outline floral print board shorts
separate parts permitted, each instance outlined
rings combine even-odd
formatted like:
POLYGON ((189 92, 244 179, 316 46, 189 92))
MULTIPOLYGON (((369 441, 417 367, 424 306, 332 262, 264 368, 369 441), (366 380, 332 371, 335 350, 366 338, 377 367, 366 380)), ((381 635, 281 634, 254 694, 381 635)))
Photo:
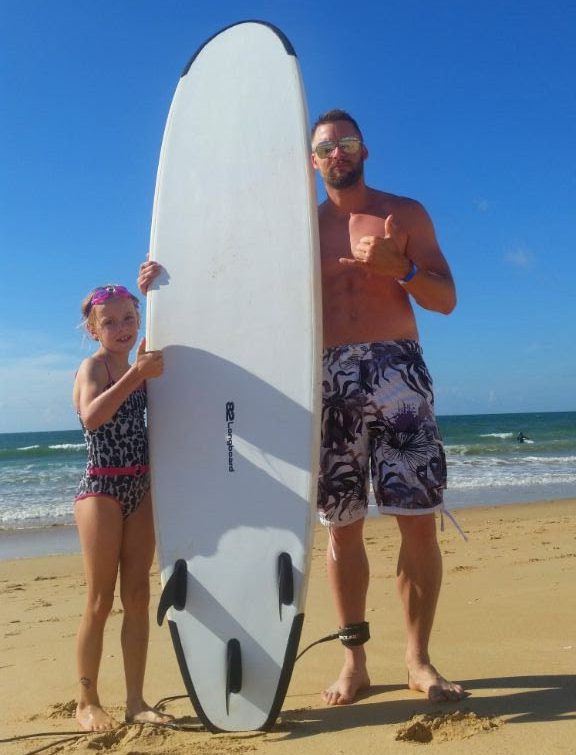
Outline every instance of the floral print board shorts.
POLYGON ((443 509, 443 491, 446 486, 446 460, 435 417, 432 381, 424 362, 420 345, 412 339, 338 346, 325 349, 323 359, 323 389, 322 436, 318 499, 321 523, 332 526, 346 526, 366 516, 370 471, 377 505, 381 513, 410 515, 430 513, 436 509, 443 509))

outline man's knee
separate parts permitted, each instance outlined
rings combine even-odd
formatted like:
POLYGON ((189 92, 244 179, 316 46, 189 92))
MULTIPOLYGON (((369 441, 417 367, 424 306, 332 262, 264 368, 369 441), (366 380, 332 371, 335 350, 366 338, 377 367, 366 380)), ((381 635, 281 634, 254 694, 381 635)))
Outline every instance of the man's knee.
POLYGON ((336 556, 340 553, 352 552, 364 547, 363 534, 363 530, 364 520, 362 519, 347 525, 339 527, 330 527, 329 540, 329 548, 336 556))
POLYGON ((399 515, 397 518, 398 525, 401 533, 402 539, 406 541, 412 541, 416 540, 422 544, 429 543, 437 543, 436 528, 436 519, 434 513, 423 515, 399 515))

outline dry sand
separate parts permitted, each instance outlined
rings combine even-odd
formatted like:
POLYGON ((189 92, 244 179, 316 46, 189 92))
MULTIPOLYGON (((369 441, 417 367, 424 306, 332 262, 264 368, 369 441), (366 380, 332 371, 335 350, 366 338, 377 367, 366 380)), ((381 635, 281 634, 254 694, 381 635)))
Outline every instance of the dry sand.
MULTIPOLYGON (((434 704, 406 688, 403 661, 404 632, 394 579, 398 537, 393 518, 368 519, 366 533, 372 573, 368 604, 372 639, 367 647, 373 688, 354 705, 327 709, 318 692, 336 677, 342 656, 339 642, 314 647, 297 663, 278 724, 269 733, 210 734, 201 727, 187 698, 165 704, 187 731, 125 725, 114 732, 66 737, 77 730, 72 716, 76 689, 74 644, 84 598, 81 562, 78 554, 0 561, 0 690, 0 751, 6 755, 70 752, 172 755, 261 755, 304 755, 445 753, 543 755, 576 751, 576 500, 460 510, 456 516, 470 539, 466 544, 449 524, 439 538, 444 556, 444 581, 431 648, 434 662, 444 674, 463 683, 471 695, 460 703, 434 704), (23 739, 47 731, 48 737, 23 739)), ((335 619, 325 581, 324 553, 327 534, 317 529, 302 646, 332 631, 335 619)), ((146 691, 149 703, 185 693, 166 627, 152 627, 146 691)), ((119 638, 121 611, 118 599, 108 624, 100 682, 101 700, 112 711, 122 718, 124 693, 119 638)), ((158 570, 153 571, 153 612, 160 592, 158 570)))

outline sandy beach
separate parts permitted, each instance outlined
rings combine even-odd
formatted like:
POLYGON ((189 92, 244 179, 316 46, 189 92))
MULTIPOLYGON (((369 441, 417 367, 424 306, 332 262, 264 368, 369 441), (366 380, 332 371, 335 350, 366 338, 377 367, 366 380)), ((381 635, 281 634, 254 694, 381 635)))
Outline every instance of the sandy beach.
MULTIPOLYGON (((212 735, 201 727, 187 698, 165 703, 183 731, 128 725, 106 734, 77 735, 73 715, 76 691, 75 636, 84 601, 81 559, 77 553, 0 561, 1 629, 0 677, 1 683, 0 744, 5 755, 70 752, 107 752, 128 755, 229 754, 320 755, 433 752, 514 754, 576 753, 576 499, 459 510, 456 517, 470 540, 466 544, 448 521, 439 539, 444 557, 444 583, 431 647, 433 660, 446 675, 464 684, 470 696, 458 703, 434 704, 406 688, 403 661, 404 635, 394 576, 399 535, 393 518, 368 519, 366 533, 373 575, 368 600, 372 639, 367 647, 373 688, 354 705, 327 709, 318 693, 337 676, 341 657, 339 642, 326 643, 312 649, 297 663, 279 721, 270 732, 212 735), (50 736, 24 738, 45 733, 50 736)), ((313 562, 301 648, 334 630, 335 621, 326 585, 324 559, 326 533, 318 526, 314 546, 313 562)), ((148 702, 185 694, 167 628, 152 626, 146 689, 148 702)), ((102 702, 122 719, 124 694, 119 637, 121 610, 118 598, 107 631, 100 683, 102 702)), ((154 614, 160 590, 157 568, 152 577, 154 614)))

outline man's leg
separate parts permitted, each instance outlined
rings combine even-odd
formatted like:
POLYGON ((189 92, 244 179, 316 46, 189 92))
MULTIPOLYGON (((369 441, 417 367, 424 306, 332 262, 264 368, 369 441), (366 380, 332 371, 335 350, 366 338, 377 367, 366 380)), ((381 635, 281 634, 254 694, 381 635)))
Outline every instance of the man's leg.
MULTIPOLYGON (((340 627, 365 621, 366 598, 369 580, 369 566, 363 539, 363 519, 346 526, 331 529, 327 552, 327 568, 329 581, 340 627)), ((363 645, 344 648, 344 664, 337 680, 321 694, 327 704, 334 705, 351 703, 362 689, 369 687, 370 681, 366 666, 366 655, 363 645)))
POLYGON ((440 675, 431 663, 429 655, 429 642, 442 580, 442 558, 436 535, 436 526, 434 513, 429 515, 405 516, 397 516, 402 539, 398 562, 397 577, 398 588, 403 607, 407 631, 406 663, 408 670, 408 684, 411 689, 426 693, 431 700, 458 700, 464 696, 464 690, 460 685, 450 682, 440 675))

